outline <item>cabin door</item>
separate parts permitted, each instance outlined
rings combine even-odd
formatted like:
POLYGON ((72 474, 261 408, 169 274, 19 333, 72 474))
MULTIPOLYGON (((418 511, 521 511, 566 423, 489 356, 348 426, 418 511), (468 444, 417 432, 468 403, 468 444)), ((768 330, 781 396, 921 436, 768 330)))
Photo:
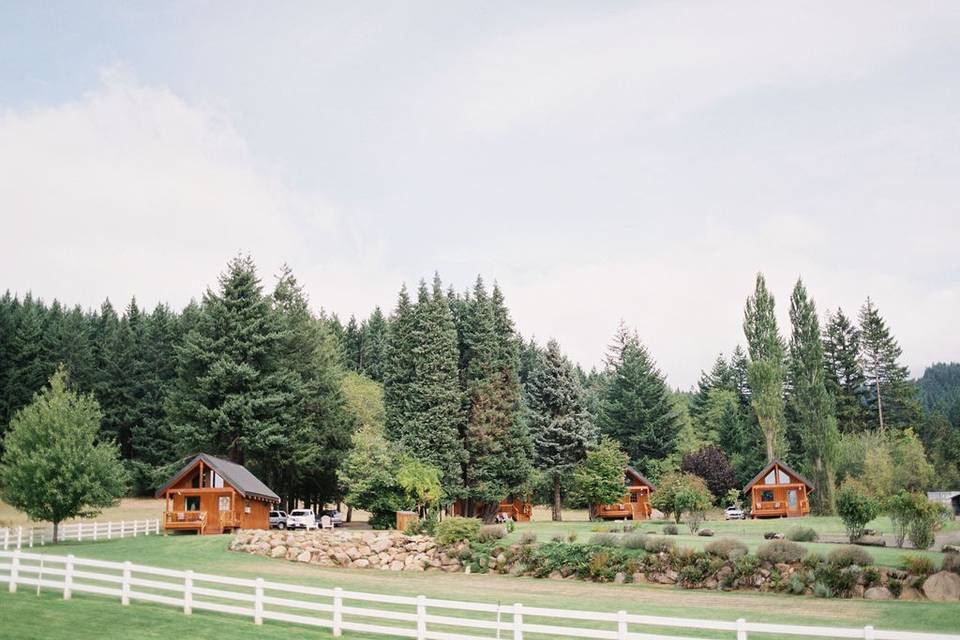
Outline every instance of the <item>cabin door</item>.
POLYGON ((629 493, 629 507, 631 514, 631 520, 639 520, 643 518, 645 514, 642 514, 642 504, 640 501, 639 491, 635 490, 631 490, 629 493))
POLYGON ((801 515, 799 505, 798 493, 797 489, 789 489, 787 493, 787 507, 788 515, 793 516, 797 516, 801 515))

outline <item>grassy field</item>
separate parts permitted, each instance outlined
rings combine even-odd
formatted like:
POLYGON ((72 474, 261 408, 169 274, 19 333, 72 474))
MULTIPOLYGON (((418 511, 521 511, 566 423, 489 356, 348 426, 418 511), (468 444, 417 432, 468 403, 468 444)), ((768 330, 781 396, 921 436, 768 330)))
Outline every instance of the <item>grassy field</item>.
MULTIPOLYGON (((45 552, 119 561, 131 559, 141 564, 240 577, 263 577, 270 580, 325 587, 340 586, 350 590, 504 603, 521 602, 529 606, 610 611, 625 609, 634 613, 733 620, 740 617, 758 621, 850 626, 873 625, 884 628, 960 633, 960 605, 919 602, 880 602, 857 600, 827 600, 770 594, 687 591, 657 585, 614 585, 489 575, 410 573, 327 569, 226 551, 229 536, 152 536, 102 542, 69 543, 41 549, 45 552)), ((135 603, 127 610, 113 600, 79 594, 66 603, 53 594, 36 595, 29 587, 14 594, 0 593, 0 636, 15 638, 91 638, 169 637, 180 632, 201 633, 229 621, 231 634, 239 637, 277 638, 290 636, 290 626, 268 622, 260 629, 246 619, 199 613, 187 618, 174 608, 135 603)), ((295 636, 325 637, 324 632, 297 628, 295 636)), ((347 637, 366 637, 355 633, 347 637)))
MULTIPOLYGON (((110 521, 151 519, 162 517, 163 509, 163 500, 146 498, 124 498, 117 507, 106 509, 96 520, 105 522, 110 521)), ((31 522, 27 516, 4 502, 0 501, 0 527, 28 526, 32 525, 37 526, 44 524, 31 522)), ((82 522, 75 519, 67 522, 82 522)))

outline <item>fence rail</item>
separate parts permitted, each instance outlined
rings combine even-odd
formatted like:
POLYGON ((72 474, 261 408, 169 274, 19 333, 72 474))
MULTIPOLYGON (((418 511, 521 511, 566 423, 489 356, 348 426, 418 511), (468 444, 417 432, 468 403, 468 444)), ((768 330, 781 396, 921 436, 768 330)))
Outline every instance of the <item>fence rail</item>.
MULTIPOLYGON (((160 519, 144 519, 138 520, 78 523, 61 524, 59 528, 58 535, 60 541, 109 540, 116 538, 132 537, 160 533, 160 519)), ((0 528, 0 544, 3 550, 30 548, 47 545, 53 541, 53 526, 35 527, 27 527, 19 526, 14 528, 0 528)))
POLYGON ((613 613, 505 605, 355 592, 336 588, 319 588, 263 580, 227 577, 137 565, 130 562, 114 562, 16 551, 0 551, 0 583, 7 583, 12 594, 21 586, 59 590, 68 601, 76 591, 119 599, 123 606, 133 601, 146 601, 181 608, 185 615, 201 609, 251 618, 259 625, 268 620, 329 628, 334 636, 353 631, 397 637, 439 640, 497 638, 573 637, 618 640, 695 640, 679 634, 684 630, 707 630, 724 634, 720 637, 748 640, 750 633, 815 638, 858 638, 868 640, 960 640, 960 636, 863 628, 838 628, 712 620, 675 618, 630 614, 625 611, 613 613))

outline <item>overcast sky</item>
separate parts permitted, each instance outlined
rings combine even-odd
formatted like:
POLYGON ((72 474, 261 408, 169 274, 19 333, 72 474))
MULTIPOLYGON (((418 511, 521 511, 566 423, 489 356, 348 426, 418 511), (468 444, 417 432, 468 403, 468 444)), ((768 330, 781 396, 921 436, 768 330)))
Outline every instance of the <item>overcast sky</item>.
POLYGON ((890 323, 915 374, 934 361, 960 359, 960 2, 820 2, 280 2, 3 2, 0 13, 0 287, 91 307, 105 299, 181 305, 201 294, 238 251, 253 254, 268 284, 285 261, 306 286, 313 303, 346 317, 394 307, 397 289, 436 272, 462 290, 479 274, 500 283, 523 335, 558 339, 568 355, 588 367, 599 363, 620 318, 638 330, 673 386, 689 387, 718 354, 742 341, 742 307, 757 271, 764 271, 776 295, 785 333, 789 290, 801 274, 822 312, 840 306, 852 316, 869 294, 890 323))

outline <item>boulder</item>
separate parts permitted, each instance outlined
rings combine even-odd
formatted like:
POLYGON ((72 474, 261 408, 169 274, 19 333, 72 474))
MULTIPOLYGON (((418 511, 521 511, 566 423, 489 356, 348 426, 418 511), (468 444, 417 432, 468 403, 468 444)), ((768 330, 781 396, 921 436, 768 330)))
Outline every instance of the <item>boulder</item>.
POLYGON ((392 546, 392 542, 388 539, 381 538, 373 542, 370 546, 371 549, 378 554, 384 552, 392 546))
POLYGON ((960 575, 945 571, 941 571, 928 577, 923 584, 923 592, 928 599, 935 601, 955 601, 960 600, 960 575))
POLYGON ((899 598, 901 600, 909 600, 907 601, 919 600, 923 598, 922 593, 917 589, 911 586, 906 586, 906 585, 902 587, 901 592, 899 598))
POLYGON ((960 546, 956 545, 943 545, 942 550, 943 553, 955 553, 960 554, 960 546))
POLYGON ((370 565, 370 561, 365 558, 360 558, 353 562, 353 566, 357 568, 368 568, 370 565))
POLYGON ((865 591, 863 598, 870 600, 889 600, 893 598, 892 593, 885 587, 871 587, 865 591))
POLYGON ((713 530, 709 528, 703 528, 705 529, 701 529, 698 533, 699 536, 710 537, 714 536, 715 534, 713 530))
POLYGON ((296 562, 306 563, 310 562, 311 558, 311 553, 305 550, 301 552, 296 556, 296 562))
POLYGON ((616 572, 614 579, 614 584, 624 584, 626 581, 626 574, 623 572, 616 572))
POLYGON ((878 536, 870 536, 864 535, 854 541, 854 544, 863 546, 867 546, 886 547, 886 541, 882 537, 878 536))
POLYGON ((279 545, 274 547, 270 551, 270 557, 275 558, 282 558, 286 555, 287 549, 284 545, 279 545))

